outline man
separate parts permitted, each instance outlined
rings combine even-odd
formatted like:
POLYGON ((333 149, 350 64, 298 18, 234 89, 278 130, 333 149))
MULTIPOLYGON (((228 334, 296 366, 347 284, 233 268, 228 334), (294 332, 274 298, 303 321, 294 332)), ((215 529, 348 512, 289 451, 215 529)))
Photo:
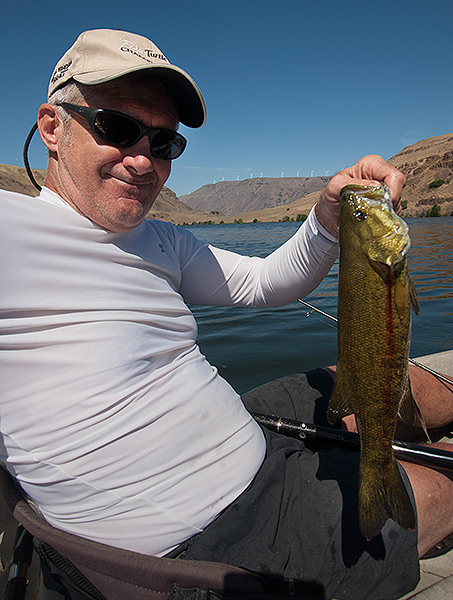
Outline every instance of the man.
MULTIPOLYGON (((266 259, 244 257, 199 243, 190 233, 167 223, 143 221, 170 173, 171 161, 183 151, 186 142, 177 132, 178 122, 197 128, 205 122, 205 104, 196 83, 182 70, 172 65, 147 38, 120 31, 101 30, 84 32, 56 66, 49 87, 49 99, 38 111, 38 130, 50 153, 46 184, 37 200, 2 192, 0 243, 2 247, 1 353, 3 461, 51 524, 84 537, 147 554, 222 561, 279 577, 312 582, 328 596, 359 598, 366 579, 369 590, 367 598, 396 597, 414 587, 418 577, 417 536, 388 521, 380 537, 369 543, 359 539, 353 513, 342 528, 342 496, 345 485, 351 498, 357 495, 357 456, 347 452, 311 453, 301 443, 262 431, 233 390, 201 354, 196 343, 196 325, 187 304, 273 306, 288 303, 311 292, 327 274, 337 255, 337 222, 339 191, 348 183, 368 184, 384 180, 398 200, 405 177, 377 156, 369 156, 335 176, 296 235, 266 259)), ((445 508, 453 483, 441 473, 406 465, 419 513, 419 550, 420 554, 453 530, 453 512, 445 508), (437 498, 428 497, 435 484, 437 498)), ((320 384, 304 383, 307 395, 290 408, 279 398, 275 399, 283 415, 294 409, 297 417, 313 409, 312 391, 326 387, 329 375, 323 371, 314 373, 320 384)), ((423 408, 430 427, 441 424, 438 412, 431 416, 429 403, 423 408)), ((453 403, 442 402, 444 423, 453 420, 453 403)))

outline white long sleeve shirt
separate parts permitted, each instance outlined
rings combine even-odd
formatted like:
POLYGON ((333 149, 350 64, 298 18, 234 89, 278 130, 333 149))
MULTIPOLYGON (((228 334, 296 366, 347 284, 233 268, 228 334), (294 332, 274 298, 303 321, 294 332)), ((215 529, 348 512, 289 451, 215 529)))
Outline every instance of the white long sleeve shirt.
POLYGON ((104 230, 81 215, 46 187, 38 198, 0 191, 0 391, 0 457, 50 523, 64 530, 111 545, 148 554, 162 555, 204 528, 249 485, 264 459, 265 443, 261 430, 244 408, 239 396, 207 361, 196 344, 197 325, 187 303, 211 305, 270 306, 286 304, 312 291, 328 272, 337 254, 337 244, 319 225, 313 211, 292 239, 265 259, 245 257, 199 242, 189 231, 165 222, 145 221, 129 233, 115 233, 104 230))

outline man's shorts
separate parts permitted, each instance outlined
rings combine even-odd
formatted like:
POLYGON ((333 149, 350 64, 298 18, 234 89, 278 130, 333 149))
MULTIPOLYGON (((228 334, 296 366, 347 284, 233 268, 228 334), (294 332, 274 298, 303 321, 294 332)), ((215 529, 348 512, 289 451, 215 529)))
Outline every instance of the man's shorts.
MULTIPOLYGON (((267 450, 265 461, 250 486, 201 533, 180 546, 173 555, 183 559, 206 560, 226 563, 270 576, 287 584, 294 597, 307 596, 315 598, 358 600, 390 600, 398 598, 413 589, 419 580, 419 573, 416 532, 403 529, 391 520, 387 521, 380 534, 368 542, 360 534, 358 516, 358 481, 359 451, 324 446, 315 447, 270 431, 265 431, 267 450)), ((242 399, 249 411, 275 415, 321 425, 328 425, 326 418, 327 403, 332 389, 332 379, 325 370, 319 369, 307 373, 286 377, 255 389, 245 394, 242 399)), ((405 472, 401 469, 404 481, 415 506, 412 490, 405 472)))

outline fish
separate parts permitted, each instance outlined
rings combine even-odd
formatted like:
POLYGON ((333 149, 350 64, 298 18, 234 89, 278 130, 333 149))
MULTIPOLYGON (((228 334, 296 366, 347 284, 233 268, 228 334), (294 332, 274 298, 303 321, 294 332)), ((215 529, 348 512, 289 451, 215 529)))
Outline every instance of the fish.
POLYGON ((411 390, 408 369, 412 310, 418 315, 420 308, 415 289, 408 272, 407 255, 410 245, 408 225, 394 212, 390 190, 382 183, 375 186, 347 185, 340 192, 339 234, 340 254, 338 288, 338 336, 336 376, 327 415, 330 424, 350 414, 355 414, 360 440, 359 494, 359 524, 363 537, 369 540, 378 535, 389 518, 405 529, 414 529, 416 521, 414 509, 398 468, 392 447, 398 416, 409 426, 420 416, 411 390))

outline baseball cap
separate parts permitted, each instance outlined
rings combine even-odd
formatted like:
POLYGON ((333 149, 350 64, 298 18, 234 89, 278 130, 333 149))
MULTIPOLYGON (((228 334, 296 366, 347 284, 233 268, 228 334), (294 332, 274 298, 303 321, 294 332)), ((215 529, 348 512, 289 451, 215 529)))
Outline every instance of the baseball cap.
POLYGON ((172 95, 177 105, 180 122, 187 126, 195 128, 202 126, 206 120, 206 108, 204 99, 198 85, 183 69, 170 63, 164 55, 152 41, 143 36, 119 30, 99 29, 84 31, 56 65, 51 77, 48 90, 48 96, 72 79, 79 83, 87 85, 95 85, 113 80, 127 74, 146 69, 152 70, 152 76, 163 84, 172 95))

